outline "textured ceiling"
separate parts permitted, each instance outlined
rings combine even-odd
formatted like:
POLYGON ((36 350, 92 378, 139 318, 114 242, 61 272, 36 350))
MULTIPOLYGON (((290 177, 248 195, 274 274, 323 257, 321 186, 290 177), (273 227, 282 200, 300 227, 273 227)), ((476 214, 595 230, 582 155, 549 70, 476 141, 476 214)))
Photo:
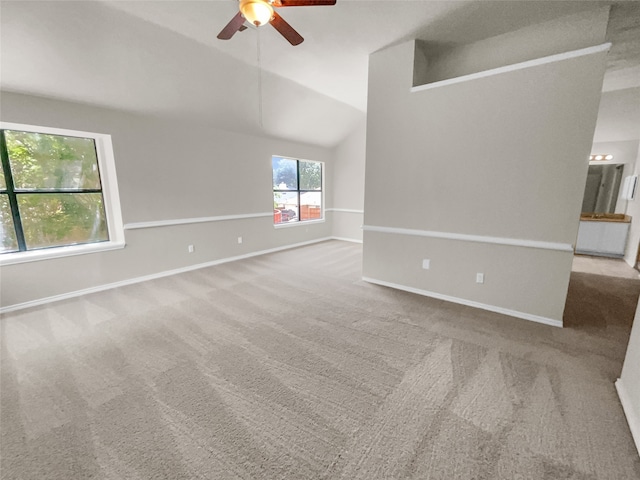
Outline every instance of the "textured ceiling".
MULTIPOLYGON (((4 1, 0 2, 1 87, 6 90, 62 99, 145 114, 163 114, 206 122, 215 127, 331 147, 344 138, 363 117, 366 109, 368 55, 382 48, 415 37, 437 46, 454 46, 475 41, 555 18, 597 7, 608 2, 584 1, 503 1, 339 0, 334 7, 296 7, 279 9, 280 14, 305 37, 305 43, 293 48, 270 26, 238 32, 230 41, 217 40, 216 35, 237 11, 237 0, 173 1, 4 1)), ((612 9, 609 36, 613 43, 604 91, 640 87, 640 2, 617 2, 612 9)))
POLYGON ((608 62, 603 91, 611 91, 636 87, 640 87, 640 1, 622 2, 613 5, 611 9, 607 36, 612 46, 607 58, 608 62))

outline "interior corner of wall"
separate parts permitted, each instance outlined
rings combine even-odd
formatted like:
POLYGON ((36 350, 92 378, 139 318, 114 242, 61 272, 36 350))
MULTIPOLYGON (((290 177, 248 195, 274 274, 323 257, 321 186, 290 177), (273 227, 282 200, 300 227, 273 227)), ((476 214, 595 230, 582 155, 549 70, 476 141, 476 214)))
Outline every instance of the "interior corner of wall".
POLYGON ((412 87, 425 84, 428 72, 428 63, 427 46, 426 42, 418 39, 416 39, 414 43, 413 79, 412 87))

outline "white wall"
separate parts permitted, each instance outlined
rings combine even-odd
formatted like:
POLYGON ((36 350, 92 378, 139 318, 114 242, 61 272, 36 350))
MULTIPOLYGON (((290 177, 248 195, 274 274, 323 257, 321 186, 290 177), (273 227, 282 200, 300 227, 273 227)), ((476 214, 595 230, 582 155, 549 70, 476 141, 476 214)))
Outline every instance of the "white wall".
MULTIPOLYGON (((197 122, 174 121, 166 118, 136 115, 12 93, 2 92, 2 121, 109 134, 112 136, 124 224, 143 222, 270 212, 273 208, 271 160, 272 154, 324 161, 327 179, 333 176, 332 150, 284 141, 223 131, 197 122)), ((130 230, 125 231, 126 248, 119 250, 5 266, 1 270, 0 304, 5 307, 156 273, 250 253, 325 238, 331 235, 331 221, 275 230, 272 217, 258 218, 130 230), (195 254, 187 253, 187 244, 195 244, 195 254), (237 244, 237 236, 243 236, 243 244, 237 244)), ((325 200, 331 204, 332 182, 326 182, 325 200)))
POLYGON ((620 378, 616 384, 627 419, 639 453, 640 453, 640 304, 639 302, 622 371, 620 378))
MULTIPOLYGON (((640 194, 636 193, 635 199, 625 202, 626 206, 625 213, 632 217, 629 233, 627 240, 627 245, 624 259, 630 266, 636 266, 638 250, 640 242, 640 194)), ((640 176, 640 148, 637 154, 634 170, 628 174, 640 176)))
MULTIPOLYGON (((370 280, 549 323, 561 324, 577 231, 587 169, 605 65, 606 51, 412 93, 415 42, 409 42, 374 53, 370 58, 365 197, 365 222, 363 275, 370 280), (520 240, 547 248, 503 244, 513 240, 520 240), (424 257, 431 259, 431 270, 421 269, 424 257), (484 285, 475 282, 478 271, 485 274, 484 285)), ((582 47, 590 46, 594 38, 586 35, 582 47)), ((564 42, 564 32, 557 32, 557 42, 564 42)), ((540 28, 540 35, 549 35, 548 28, 540 28)), ((571 40, 571 49, 581 43, 571 40)))
POLYGON ((334 209, 331 213, 334 237, 362 242, 362 228, 364 212, 364 188, 366 136, 366 117, 361 121, 358 125, 335 149, 335 158, 332 182, 333 186, 333 205, 334 209))

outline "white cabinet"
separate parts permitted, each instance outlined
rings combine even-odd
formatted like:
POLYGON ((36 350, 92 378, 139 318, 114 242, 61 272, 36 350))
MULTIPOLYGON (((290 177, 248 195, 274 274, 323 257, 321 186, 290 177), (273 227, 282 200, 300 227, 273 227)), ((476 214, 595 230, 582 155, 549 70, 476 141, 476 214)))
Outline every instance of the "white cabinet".
POLYGON ((580 221, 578 236, 576 246, 576 253, 610 256, 624 256, 627 237, 630 224, 625 222, 587 221, 580 221))

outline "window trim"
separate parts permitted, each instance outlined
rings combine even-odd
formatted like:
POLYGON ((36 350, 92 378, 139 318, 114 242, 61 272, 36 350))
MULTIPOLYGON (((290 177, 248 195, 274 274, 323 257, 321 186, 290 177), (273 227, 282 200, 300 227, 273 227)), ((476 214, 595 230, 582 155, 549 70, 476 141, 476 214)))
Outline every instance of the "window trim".
POLYGON ((109 239, 109 241, 46 248, 0 254, 0 265, 9 265, 98 252, 124 248, 125 246, 124 228, 122 216, 111 135, 73 130, 4 122, 0 122, 0 129, 56 135, 90 138, 94 140, 96 150, 109 239))
MULTIPOLYGON (((276 157, 288 160, 294 160, 298 162, 304 162, 319 163, 321 166, 321 218, 306 220, 299 220, 295 222, 278 223, 280 224, 273 223, 273 227, 277 229, 323 223, 326 221, 325 194, 325 162, 323 161, 305 159, 283 155, 273 154, 271 157, 271 175, 271 192, 272 204, 273 202, 273 193, 278 191, 285 192, 297 192, 300 199, 300 193, 313 192, 317 192, 317 190, 300 190, 300 180, 299 163, 296 164, 298 184, 298 188, 295 190, 277 190, 273 188, 273 158, 276 157)), ((298 203, 298 216, 300 211, 300 206, 298 203)))

